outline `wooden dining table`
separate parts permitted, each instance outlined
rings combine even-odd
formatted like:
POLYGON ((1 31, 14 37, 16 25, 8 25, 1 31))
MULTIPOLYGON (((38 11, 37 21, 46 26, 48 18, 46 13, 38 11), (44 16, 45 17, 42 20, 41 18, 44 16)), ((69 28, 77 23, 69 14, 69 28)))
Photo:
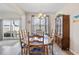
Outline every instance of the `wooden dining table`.
MULTIPOLYGON (((25 46, 23 49, 25 53, 24 54, 28 54, 28 55, 39 55, 39 54, 36 54, 36 52, 31 51, 33 48, 36 49, 36 48, 40 48, 44 50, 43 52, 40 52, 40 55, 48 55, 49 54, 49 45, 53 45, 49 42, 49 38, 48 35, 44 35, 44 36, 38 36, 37 34, 36 36, 28 36, 29 37, 28 40, 26 41, 26 40, 23 40, 23 41, 21 40, 22 42, 24 42, 25 46), (36 38, 37 37, 37 38, 36 38), (27 41, 28 41, 28 42, 27 41), (33 53, 33 54, 32 53, 33 53)), ((53 47, 53 46, 52 47, 53 47)), ((51 52, 52 52, 52 51, 51 52)))
MULTIPOLYGON (((31 53, 31 51, 30 50, 34 48, 39 48, 44 49, 44 51, 40 53, 43 55, 48 55, 48 36, 43 36, 45 37, 41 36, 36 36, 38 35, 34 36, 30 36, 29 40, 28 44, 29 42, 28 46, 29 44, 29 53, 31 53), (38 37, 35 39, 33 38, 38 37)), ((34 51, 34 53, 35 53, 35 52, 34 51)))

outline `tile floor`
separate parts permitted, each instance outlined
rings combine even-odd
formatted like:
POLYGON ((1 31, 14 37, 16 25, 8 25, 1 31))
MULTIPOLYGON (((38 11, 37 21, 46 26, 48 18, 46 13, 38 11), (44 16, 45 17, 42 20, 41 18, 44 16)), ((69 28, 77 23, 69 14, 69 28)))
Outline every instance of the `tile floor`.
MULTIPOLYGON (((0 55, 20 55, 20 51, 21 51, 19 40, 3 40, 5 41, 0 41, 0 55)), ((54 55, 73 55, 68 51, 62 51, 61 48, 59 48, 55 43, 53 46, 53 51, 54 55)), ((52 55, 51 50, 49 55, 52 55)))
POLYGON ((3 40, 5 41, 0 41, 0 55, 18 55, 20 52, 20 44, 18 40, 3 40))
POLYGON ((69 51, 63 51, 58 45, 54 43, 53 46, 53 54, 56 55, 74 55, 69 51))

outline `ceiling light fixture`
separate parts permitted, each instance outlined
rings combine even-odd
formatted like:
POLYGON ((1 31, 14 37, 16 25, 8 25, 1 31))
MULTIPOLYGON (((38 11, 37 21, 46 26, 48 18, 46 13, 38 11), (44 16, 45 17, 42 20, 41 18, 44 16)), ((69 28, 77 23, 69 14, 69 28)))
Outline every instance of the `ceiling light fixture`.
POLYGON ((38 14, 38 18, 45 18, 46 16, 46 14, 40 13, 38 14))

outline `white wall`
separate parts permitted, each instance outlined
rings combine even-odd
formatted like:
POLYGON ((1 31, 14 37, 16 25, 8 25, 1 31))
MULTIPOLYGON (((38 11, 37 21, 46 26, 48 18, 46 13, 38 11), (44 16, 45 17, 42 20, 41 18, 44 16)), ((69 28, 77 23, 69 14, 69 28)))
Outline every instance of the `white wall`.
POLYGON ((22 15, 20 21, 21 19, 20 23, 21 25, 21 29, 24 30, 25 30, 26 26, 25 28, 26 22, 26 15, 22 15))
POLYGON ((0 20, 0 41, 3 40, 3 22, 4 21, 0 20))
POLYGON ((31 20, 32 16, 31 18, 32 14, 28 13, 26 15, 26 23, 27 33, 28 31, 30 35, 31 33, 31 29, 32 27, 31 24, 32 26, 31 22, 32 18, 31 20))
POLYGON ((70 15, 70 51, 74 53, 75 54, 79 54, 79 23, 75 23, 73 22, 74 18, 73 18, 75 14, 76 16, 79 12, 79 4, 69 4, 62 9, 56 13, 56 15, 59 14, 65 14, 70 15))

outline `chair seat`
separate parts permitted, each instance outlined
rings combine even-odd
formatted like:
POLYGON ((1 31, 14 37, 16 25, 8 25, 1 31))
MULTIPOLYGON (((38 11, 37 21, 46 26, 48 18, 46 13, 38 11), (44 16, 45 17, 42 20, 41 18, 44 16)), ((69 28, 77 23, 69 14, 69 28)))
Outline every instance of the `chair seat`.
POLYGON ((42 48, 34 48, 30 51, 35 52, 44 52, 44 49, 42 48))

